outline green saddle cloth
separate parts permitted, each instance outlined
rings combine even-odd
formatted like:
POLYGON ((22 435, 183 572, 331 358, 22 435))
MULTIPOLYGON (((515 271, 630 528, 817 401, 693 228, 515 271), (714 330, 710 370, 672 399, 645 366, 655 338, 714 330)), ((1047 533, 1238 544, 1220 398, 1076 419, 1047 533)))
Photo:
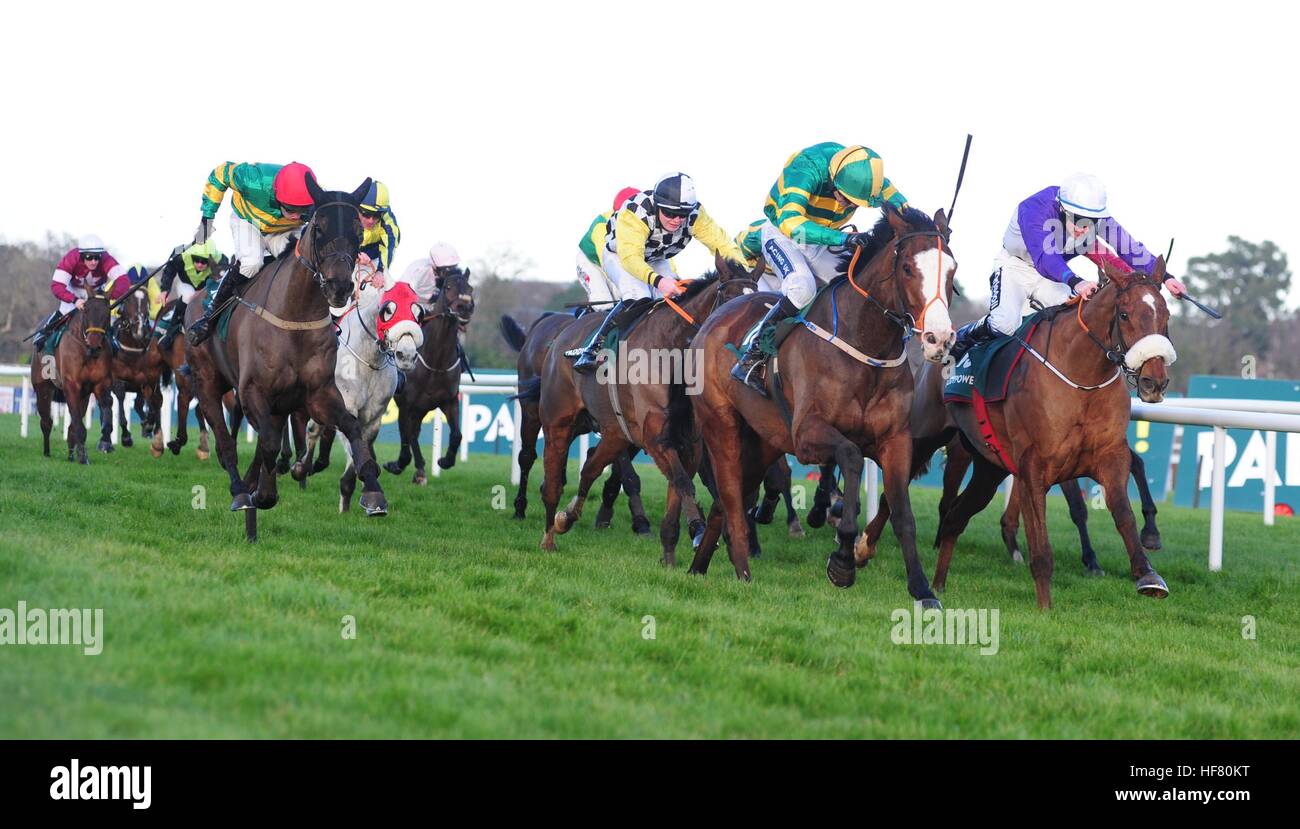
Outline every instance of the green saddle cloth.
POLYGON ((1002 337, 973 347, 953 368, 951 377, 944 383, 944 401, 970 402, 973 389, 978 389, 981 395, 992 403, 1003 399, 1006 377, 1015 363, 1013 351, 1019 350, 1019 338, 1027 341, 1034 328, 1043 318, 1041 313, 1026 318, 1013 336, 1002 337), (1011 345, 1018 346, 1004 355, 1004 351, 1011 345))

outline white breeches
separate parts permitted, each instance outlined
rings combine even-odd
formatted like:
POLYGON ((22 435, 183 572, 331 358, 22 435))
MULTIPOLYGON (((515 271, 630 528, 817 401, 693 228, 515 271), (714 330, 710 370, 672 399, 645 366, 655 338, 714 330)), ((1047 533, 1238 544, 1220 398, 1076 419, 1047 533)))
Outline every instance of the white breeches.
POLYGON ((991 327, 1000 334, 1007 335, 1014 333, 1023 319, 1026 302, 1032 299, 1044 307, 1058 306, 1069 300, 1073 293, 1068 285, 1056 282, 1043 276, 1030 264, 1003 250, 996 259, 990 282, 990 301, 989 322, 991 327))

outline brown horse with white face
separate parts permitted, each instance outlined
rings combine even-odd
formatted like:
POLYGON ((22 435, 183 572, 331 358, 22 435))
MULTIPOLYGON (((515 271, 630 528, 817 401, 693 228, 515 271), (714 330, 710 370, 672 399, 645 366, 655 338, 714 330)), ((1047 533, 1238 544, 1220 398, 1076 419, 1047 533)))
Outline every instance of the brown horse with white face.
POLYGON ((917 410, 912 421, 919 447, 928 445, 930 453, 960 431, 974 457, 974 475, 968 487, 954 498, 959 480, 945 480, 944 500, 952 505, 943 515, 938 536, 939 558, 933 585, 943 588, 954 545, 972 517, 985 508, 1008 473, 1018 476, 1013 492, 1023 515, 1038 606, 1049 609, 1053 556, 1046 525, 1046 492, 1055 484, 1086 476, 1102 484, 1108 509, 1126 546, 1138 593, 1163 599, 1170 592, 1145 555, 1126 488, 1132 462, 1127 436, 1130 409, 1128 389, 1121 379, 1127 377, 1145 403, 1161 402, 1170 380, 1166 369, 1177 357, 1168 335, 1168 310, 1160 290, 1166 266, 1162 257, 1150 277, 1103 267, 1107 281, 1092 297, 1037 327, 1027 343, 1033 349, 1013 369, 1005 401, 988 404, 990 424, 1001 451, 985 442, 972 405, 942 402, 943 378, 934 366, 924 366, 918 374, 917 410))
MULTIPOLYGON (((51 405, 56 388, 61 391, 70 412, 70 422, 67 435, 69 460, 88 465, 85 443, 87 431, 84 420, 90 400, 100 400, 100 419, 111 430, 111 406, 102 405, 108 398, 111 381, 111 350, 108 334, 110 323, 109 299, 107 293, 97 292, 89 296, 64 325, 65 329, 53 356, 37 350, 33 355, 31 366, 31 382, 37 396, 37 407, 43 435, 43 452, 46 457, 50 456, 50 435, 53 424, 51 405)), ((111 451, 112 445, 102 438, 99 447, 100 451, 111 451)))
POLYGON ((142 286, 131 290, 121 303, 118 317, 113 326, 118 345, 117 353, 112 358, 112 393, 117 397, 119 404, 118 414, 121 445, 127 447, 134 445, 130 430, 129 412, 125 404, 125 397, 128 392, 136 392, 136 412, 143 412, 141 428, 146 431, 158 423, 158 407, 161 403, 159 384, 164 365, 161 355, 156 348, 151 348, 154 330, 146 289, 142 286), (147 411, 144 404, 149 404, 147 411))
POLYGON ((744 513, 745 497, 756 490, 769 466, 782 454, 791 453, 805 464, 837 463, 845 477, 844 508, 838 527, 839 544, 827 563, 827 575, 838 588, 851 586, 855 578, 853 553, 864 455, 878 461, 884 473, 886 495, 893 508, 893 526, 903 548, 910 595, 930 606, 937 606, 916 551, 914 522, 907 491, 913 453, 908 418, 914 382, 906 359, 905 336, 919 331, 926 360, 942 361, 954 337, 947 309, 956 262, 947 245, 948 226, 942 210, 933 219, 914 208, 901 213, 888 207, 849 267, 850 280, 835 280, 805 312, 806 321, 783 340, 773 361, 782 381, 778 389, 769 377, 773 398, 765 398, 730 376, 735 357, 730 351, 765 313, 773 295, 761 294, 733 301, 709 318, 692 344, 704 351, 704 390, 695 400, 695 413, 709 456, 719 494, 690 572, 705 573, 725 520, 730 555, 738 578, 749 581, 749 530, 744 513))
MULTIPOLYGON (((226 337, 212 336, 197 347, 187 340, 187 361, 195 373, 201 408, 215 435, 219 460, 229 476, 233 510, 249 511, 246 522, 250 541, 256 538, 255 509, 270 509, 277 503, 276 468, 287 418, 302 408, 321 425, 338 428, 349 441, 363 487, 361 505, 371 517, 387 514, 387 504, 378 480, 378 468, 355 415, 349 413, 334 381, 337 339, 328 306, 343 307, 354 291, 353 275, 362 235, 359 205, 371 185, 368 178, 354 193, 323 191, 309 174, 306 181, 315 207, 298 243, 266 266, 234 301, 226 337), (239 406, 258 433, 256 456, 242 480, 237 467, 236 445, 224 420, 221 396, 232 387, 237 390, 239 406)), ((187 309, 187 326, 202 313, 202 303, 192 302, 187 309)))

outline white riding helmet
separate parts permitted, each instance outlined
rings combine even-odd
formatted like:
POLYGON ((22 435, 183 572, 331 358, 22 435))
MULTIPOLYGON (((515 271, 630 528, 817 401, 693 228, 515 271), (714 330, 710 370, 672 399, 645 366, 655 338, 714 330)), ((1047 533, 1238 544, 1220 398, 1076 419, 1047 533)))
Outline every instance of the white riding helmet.
POLYGON ((82 236, 78 240, 78 250, 82 253, 103 253, 105 250, 102 240, 96 235, 91 234, 82 236))
POLYGON ((458 253, 450 244, 443 242, 438 242, 431 247, 429 253, 429 257, 433 266, 437 268, 449 267, 459 265, 461 261, 458 253))
POLYGON ((1058 199, 1062 208, 1067 212, 1079 216, 1098 219, 1109 216, 1105 184, 1096 176, 1084 173, 1075 173, 1065 179, 1059 189, 1058 199))

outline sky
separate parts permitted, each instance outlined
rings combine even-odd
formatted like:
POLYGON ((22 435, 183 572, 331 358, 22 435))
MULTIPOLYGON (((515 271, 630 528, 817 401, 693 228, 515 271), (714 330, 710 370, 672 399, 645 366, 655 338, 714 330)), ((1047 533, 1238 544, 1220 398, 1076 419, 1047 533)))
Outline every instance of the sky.
MULTIPOLYGON (((1077 170, 1097 174, 1108 184, 1112 214, 1157 253, 1177 238, 1170 271, 1182 274, 1189 256, 1222 250, 1229 234, 1276 241, 1297 265, 1295 126, 1293 13, 1265 3, 1035 3, 813 4, 725 2, 389 4, 381 9, 360 3, 269 4, 227 0, 205 4, 44 2, 7 8, 7 41, 0 57, 7 113, 0 159, 0 238, 41 239, 47 230, 99 234, 121 262, 156 262, 195 232, 206 174, 221 161, 305 162, 328 189, 352 190, 368 175, 386 182, 404 236, 393 267, 398 271, 444 239, 471 261, 507 246, 532 262, 527 276, 572 281, 578 238, 624 185, 648 188, 666 171, 693 175, 703 205, 731 235, 760 216, 765 195, 791 153, 824 140, 865 144, 883 155, 886 173, 913 204, 929 213, 950 204, 966 133, 975 137, 953 224, 959 279, 968 297, 987 298, 987 274, 1017 202, 1077 170)), ((686 276, 702 272, 712 260, 698 244, 677 260, 686 276)), ((217 243, 229 252, 228 206, 222 206, 217 243)), ((855 222, 865 229, 878 213, 863 209, 855 222)))

